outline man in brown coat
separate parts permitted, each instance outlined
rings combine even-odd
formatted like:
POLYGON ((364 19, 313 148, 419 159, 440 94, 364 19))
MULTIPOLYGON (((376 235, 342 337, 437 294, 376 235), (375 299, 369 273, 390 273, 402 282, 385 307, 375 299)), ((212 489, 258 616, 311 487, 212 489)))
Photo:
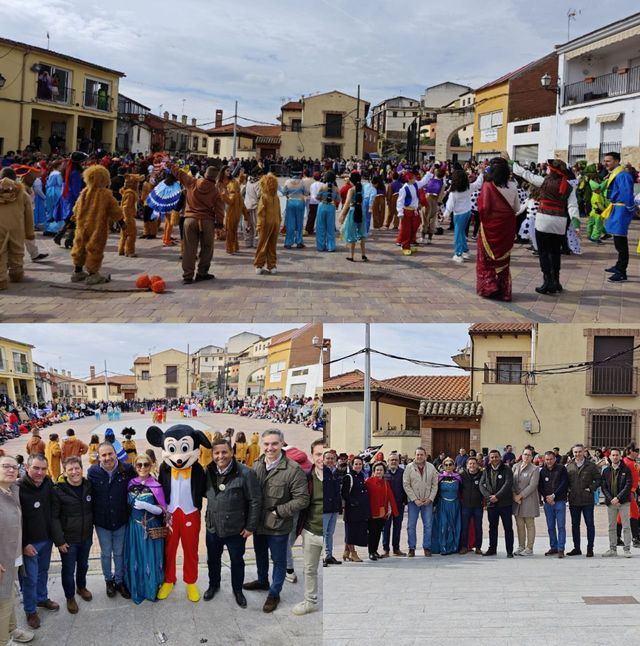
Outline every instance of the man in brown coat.
POLYGON ((224 203, 216 186, 216 169, 210 166, 206 169, 204 178, 196 179, 175 165, 171 168, 171 172, 186 190, 186 201, 184 227, 184 244, 182 264, 183 272, 183 283, 187 284, 215 278, 209 271, 213 254, 214 234, 216 224, 222 225, 224 218, 224 203), (198 259, 198 264, 196 273, 196 259, 198 259), (200 251, 198 256, 198 247, 200 251))
POLYGON ((67 437, 62 445, 61 454, 62 462, 71 456, 80 457, 88 452, 88 446, 76 437, 74 430, 70 428, 67 431, 67 437))

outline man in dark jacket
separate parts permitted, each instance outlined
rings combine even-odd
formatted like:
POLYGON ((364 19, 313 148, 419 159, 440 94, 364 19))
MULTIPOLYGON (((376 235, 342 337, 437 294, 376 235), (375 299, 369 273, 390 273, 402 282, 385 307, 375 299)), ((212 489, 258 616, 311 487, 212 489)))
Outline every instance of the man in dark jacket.
POLYGON ((93 508, 91 483, 83 477, 82 460, 76 456, 70 456, 63 461, 63 477, 54 487, 52 499, 52 530, 53 540, 60 552, 62 564, 61 578, 68 610, 72 614, 76 614, 79 610, 75 597, 76 590, 84 601, 92 601, 92 594, 86 587, 86 576, 88 569, 88 560, 93 538, 93 508))
POLYGON ((611 464, 603 469, 601 480, 602 489, 607 507, 610 549, 601 556, 608 557, 617 556, 617 518, 619 513, 622 524, 624 540, 623 553, 625 557, 631 557, 631 542, 630 507, 632 479, 631 472, 622 459, 622 452, 616 448, 612 448, 609 456, 611 464))
POLYGON ((574 548, 565 555, 570 556, 581 555, 580 520, 583 515, 587 530, 587 557, 593 557, 593 551, 595 536, 594 511, 594 493, 600 485, 601 479, 600 471, 592 461, 586 459, 584 452, 584 445, 577 444, 572 448, 573 460, 566 466, 569 482, 569 490, 568 497, 572 527, 572 537, 574 548))
POLYGON ((129 516, 128 497, 128 483, 136 475, 134 469, 130 464, 118 462, 113 445, 109 442, 103 442, 98 449, 99 464, 92 465, 88 471, 87 476, 92 486, 93 518, 101 550, 101 565, 106 584, 107 596, 112 597, 118 592, 126 599, 130 599, 130 594, 124 582, 124 563, 123 559, 126 528, 129 516), (112 558, 114 566, 112 571, 112 558))
POLYGON ((209 585, 202 598, 206 601, 212 599, 220 587, 221 575, 221 559, 225 544, 230 555, 232 588, 236 601, 240 607, 246 608, 247 602, 242 590, 245 571, 244 553, 247 538, 255 533, 259 520, 262 501, 262 493, 255 474, 250 468, 236 461, 230 444, 224 439, 218 439, 212 443, 212 461, 206 469, 206 494, 207 498, 206 523, 206 541, 208 557, 209 585))
POLYGON ((57 611, 60 606, 48 598, 48 574, 52 548, 51 525, 51 500, 53 489, 53 483, 47 475, 48 464, 46 458, 40 454, 32 454, 28 457, 26 474, 18 481, 20 503, 22 511, 22 538, 24 575, 20 578, 23 595, 23 604, 29 626, 34 629, 39 628, 41 622, 36 608, 57 611))
POLYGON ((262 439, 263 454, 254 463, 253 467, 262 488, 262 502, 261 517, 257 531, 254 537, 254 546, 258 576, 257 580, 244 584, 243 590, 268 590, 268 595, 262 610, 269 613, 276 609, 280 600, 280 592, 285 579, 288 537, 293 527, 293 516, 309 506, 309 497, 307 480, 304 472, 296 462, 286 456, 283 450, 284 442, 284 434, 279 429, 270 429, 263 432, 262 439), (273 562, 272 582, 269 586, 269 551, 273 562))
POLYGON ((484 498, 479 486, 482 473, 476 457, 471 456, 467 459, 466 467, 461 474, 461 524, 460 553, 465 555, 468 551, 470 523, 473 519, 475 536, 474 545, 476 554, 481 554, 482 541, 483 537, 482 532, 483 502, 484 498))
POLYGON ((566 511, 568 484, 568 477, 566 469, 557 459, 555 451, 547 451, 544 456, 544 465, 541 469, 538 486, 538 491, 544 502, 544 509, 550 543, 550 548, 544 555, 558 555, 559 559, 565 556, 566 530, 566 511))
POLYGON ((398 516, 391 515, 386 521, 383 530, 383 557, 389 557, 391 544, 395 556, 403 557, 407 555, 400 550, 400 539, 406 501, 406 496, 403 485, 403 470, 399 468, 399 457, 397 453, 390 453, 388 460, 388 469, 383 477, 388 481, 393 494, 398 510, 398 516))
POLYGON ((486 501, 489 521, 489 549, 485 552, 484 556, 496 555, 497 551, 498 529, 500 519, 504 529, 507 557, 513 558, 513 551, 514 535, 512 521, 512 505, 513 474, 511 468, 504 464, 499 451, 494 449, 489 452, 489 465, 482 474, 479 485, 480 490, 486 501))
POLYGON ((337 455, 334 449, 328 449, 324 451, 323 460, 323 535, 325 550, 325 558, 323 562, 324 567, 332 565, 342 564, 333 555, 333 538, 335 531, 338 517, 342 510, 341 486, 343 474, 336 466, 337 455))

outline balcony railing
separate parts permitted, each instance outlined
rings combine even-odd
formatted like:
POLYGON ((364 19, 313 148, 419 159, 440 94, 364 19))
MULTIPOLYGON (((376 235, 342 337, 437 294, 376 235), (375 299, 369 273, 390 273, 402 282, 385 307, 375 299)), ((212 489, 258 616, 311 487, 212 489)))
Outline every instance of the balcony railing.
POLYGON ((74 102, 75 98, 75 91, 72 87, 64 86, 55 86, 49 87, 38 84, 36 92, 36 97, 38 102, 48 102, 68 105, 74 102))
POLYGON ((527 376, 531 366, 515 363, 484 363, 484 384, 534 384, 535 382, 533 375, 527 376))
POLYGON ((606 98, 622 96, 634 93, 640 92, 640 66, 627 69, 624 73, 617 72, 595 77, 575 83, 569 84, 564 87, 564 97, 563 106, 574 105, 606 98))
POLYGON ((83 102, 84 107, 105 112, 112 112, 113 98, 108 95, 97 92, 83 92, 84 104, 83 102))
POLYGON ((638 368, 626 365, 612 366, 611 365, 601 366, 596 365, 593 369, 590 395, 636 395, 637 387, 638 368))
POLYGON ((29 374, 30 370, 29 369, 29 365, 25 363, 14 362, 14 372, 24 374, 29 374))
POLYGON ((622 145, 622 141, 617 141, 615 142, 601 142, 599 148, 599 159, 602 160, 604 156, 608 153, 613 152, 621 153, 622 145))
POLYGON ((586 151, 587 147, 586 144, 575 144, 573 145, 569 145, 568 154, 568 161, 570 166, 574 165, 578 161, 586 159, 586 151))

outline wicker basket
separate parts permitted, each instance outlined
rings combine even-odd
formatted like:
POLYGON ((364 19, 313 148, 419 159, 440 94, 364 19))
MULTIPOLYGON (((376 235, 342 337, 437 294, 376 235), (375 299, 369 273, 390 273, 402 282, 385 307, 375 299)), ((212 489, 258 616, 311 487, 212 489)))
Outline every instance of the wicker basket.
POLYGON ((169 527, 165 525, 158 527, 146 527, 146 533, 148 537, 154 540, 160 539, 164 539, 168 536, 169 532, 169 527))

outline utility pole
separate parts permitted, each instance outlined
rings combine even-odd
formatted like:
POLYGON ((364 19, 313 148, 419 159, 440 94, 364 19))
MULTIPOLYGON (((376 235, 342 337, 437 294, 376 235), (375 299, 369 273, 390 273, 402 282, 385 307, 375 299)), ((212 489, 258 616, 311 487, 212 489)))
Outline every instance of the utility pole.
POLYGON ((567 41, 571 40, 570 35, 571 21, 575 21, 577 19, 577 15, 581 14, 581 9, 578 10, 570 8, 567 13, 567 41))
POLYGON ((189 344, 187 344, 187 358, 186 375, 187 389, 186 387, 187 393, 187 397, 190 397, 190 353, 189 344))
POLYGON ((108 403, 110 399, 109 396, 108 376, 107 375, 107 362, 105 359, 104 364, 104 376, 105 382, 106 402, 108 403))
POLYGON ((360 86, 358 83, 357 90, 357 96, 356 117, 355 121, 356 129, 355 152, 355 156, 357 159, 359 150, 359 135, 360 113, 360 86))
POLYGON ((365 323, 365 365, 364 388, 364 432, 363 437, 364 443, 363 450, 366 450, 371 444, 371 413, 370 364, 370 323, 365 323))
POLYGON ((235 160, 237 149, 237 129, 238 107, 238 101, 235 101, 234 123, 233 126, 233 151, 232 155, 235 160))

